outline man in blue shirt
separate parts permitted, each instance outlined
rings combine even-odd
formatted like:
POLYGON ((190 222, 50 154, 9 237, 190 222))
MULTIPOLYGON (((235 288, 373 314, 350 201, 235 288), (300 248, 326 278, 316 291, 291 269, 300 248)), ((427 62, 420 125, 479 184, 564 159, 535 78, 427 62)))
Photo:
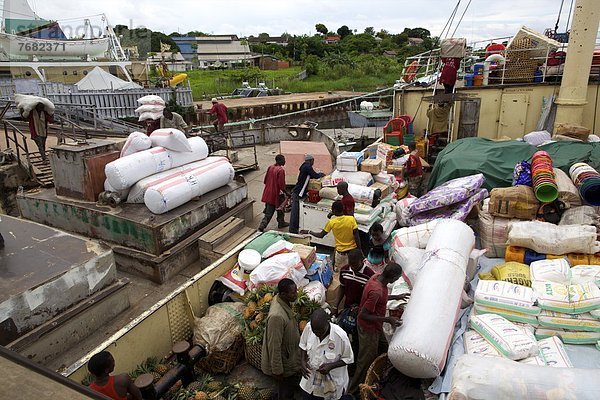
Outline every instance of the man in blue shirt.
POLYGON ((289 232, 297 234, 299 231, 299 202, 306 194, 307 190, 306 190, 310 179, 317 179, 323 177, 324 173, 318 173, 313 169, 314 161, 314 157, 310 154, 305 154, 305 162, 300 166, 298 179, 297 183, 293 189, 291 198, 292 200, 292 206, 291 210, 289 232))

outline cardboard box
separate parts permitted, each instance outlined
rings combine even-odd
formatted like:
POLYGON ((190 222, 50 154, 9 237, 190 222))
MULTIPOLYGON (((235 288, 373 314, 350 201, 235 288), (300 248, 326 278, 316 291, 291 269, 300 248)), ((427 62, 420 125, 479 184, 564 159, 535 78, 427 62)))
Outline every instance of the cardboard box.
POLYGON ((308 268, 316 261, 316 247, 308 246, 300 244, 294 244, 293 249, 292 247, 292 252, 297 252, 299 255, 305 267, 308 268))
POLYGON ((314 190, 318 191, 322 189, 323 185, 322 186, 322 181, 319 179, 310 179, 307 188, 307 190, 314 190))
POLYGON ((399 175, 403 175, 404 171, 404 166, 400 166, 388 165, 386 168, 387 173, 389 174, 393 174, 397 176, 399 175))
POLYGON ((377 182, 370 186, 370 188, 375 189, 379 189, 381 192, 381 198, 383 198, 387 196, 391 193, 391 190, 390 185, 384 184, 377 182))
POLYGON ((346 152, 339 154, 336 161, 336 169, 340 171, 344 171, 353 172, 359 171, 359 168, 363 160, 363 152, 346 152))
POLYGON ((380 143, 378 145, 376 158, 384 160, 384 162, 386 165, 390 163, 393 157, 393 154, 396 147, 385 143, 380 143))
POLYGON ((381 159, 367 159, 362 162, 361 167, 361 171, 368 172, 375 175, 381 172, 383 168, 383 160, 381 159))

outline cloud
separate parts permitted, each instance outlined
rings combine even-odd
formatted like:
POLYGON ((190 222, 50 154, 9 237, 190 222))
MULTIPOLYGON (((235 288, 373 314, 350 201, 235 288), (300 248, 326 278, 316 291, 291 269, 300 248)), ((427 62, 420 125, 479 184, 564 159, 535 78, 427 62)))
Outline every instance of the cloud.
MULTIPOLYGON (((422 0, 413 2, 388 0, 302 0, 298 1, 266 0, 224 0, 216 1, 180 0, 172 2, 161 0, 77 0, 55 0, 51 1, 36 1, 34 9, 41 16, 48 19, 59 20, 104 13, 113 25, 120 24, 143 26, 168 33, 175 31, 184 32, 195 30, 216 34, 223 33, 233 33, 244 36, 265 32, 276 35, 286 32, 293 34, 304 34, 315 33, 315 23, 324 23, 331 32, 344 25, 361 32, 368 26, 373 26, 376 30, 385 29, 393 33, 401 32, 406 27, 423 27, 430 30, 433 35, 439 35, 453 10, 456 3, 450 0, 422 0)), ((465 37, 471 41, 513 35, 522 24, 542 32, 546 28, 554 26, 560 4, 558 0, 505 0, 494 2, 483 2, 473 1, 455 35, 465 37)), ((568 11, 565 6, 561 21, 561 29, 565 27, 568 11)), ((467 2, 463 1, 453 24, 457 23, 467 2)))

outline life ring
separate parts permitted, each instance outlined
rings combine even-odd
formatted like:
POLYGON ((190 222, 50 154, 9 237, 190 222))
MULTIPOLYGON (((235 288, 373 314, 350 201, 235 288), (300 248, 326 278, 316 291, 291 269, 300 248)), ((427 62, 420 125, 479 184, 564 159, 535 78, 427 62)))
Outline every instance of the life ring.
POLYGON ((409 83, 413 81, 416 76, 417 72, 418 71, 420 67, 417 61, 415 59, 408 67, 405 72, 403 76, 403 80, 407 83, 409 83))

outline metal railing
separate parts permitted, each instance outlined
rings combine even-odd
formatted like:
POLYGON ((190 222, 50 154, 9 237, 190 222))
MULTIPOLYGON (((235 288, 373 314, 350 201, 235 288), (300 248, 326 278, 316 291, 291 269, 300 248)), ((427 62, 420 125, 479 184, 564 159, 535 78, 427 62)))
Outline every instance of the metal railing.
POLYGON ((30 158, 30 153, 28 147, 26 135, 15 125, 11 122, 7 120, 3 120, 5 138, 7 147, 14 151, 18 164, 27 171, 30 178, 34 178, 35 176, 33 169, 33 165, 30 158), (23 161, 22 155, 26 161, 23 161))

